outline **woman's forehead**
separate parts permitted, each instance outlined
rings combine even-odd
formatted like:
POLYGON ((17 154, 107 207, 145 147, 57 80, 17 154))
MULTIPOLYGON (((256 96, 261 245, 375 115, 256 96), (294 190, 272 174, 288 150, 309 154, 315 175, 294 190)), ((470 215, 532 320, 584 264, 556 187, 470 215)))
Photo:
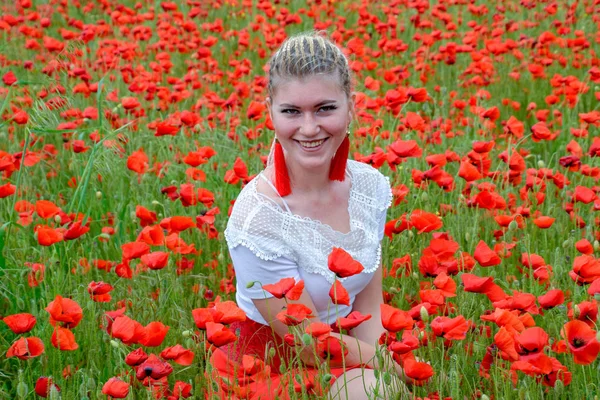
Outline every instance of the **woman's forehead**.
POLYGON ((273 102, 280 103, 313 103, 317 104, 324 101, 341 101, 348 98, 341 84, 338 74, 320 74, 303 77, 280 77, 274 88, 272 95, 273 102))

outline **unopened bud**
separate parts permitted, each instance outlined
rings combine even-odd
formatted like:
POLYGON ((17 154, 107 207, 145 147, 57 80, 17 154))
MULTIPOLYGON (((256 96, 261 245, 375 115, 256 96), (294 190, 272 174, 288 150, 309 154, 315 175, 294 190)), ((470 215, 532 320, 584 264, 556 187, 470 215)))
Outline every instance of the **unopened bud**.
POLYGON ((421 200, 425 202, 428 201, 429 197, 428 199, 428 193, 424 191, 421 194, 421 200))
POLYGON ((118 348, 120 347, 120 343, 116 340, 110 340, 110 345, 114 348, 118 348))
POLYGON ((420 311, 420 316, 422 321, 424 322, 428 322, 429 320, 429 314, 427 308, 423 306, 421 306, 420 311))
POLYGON ((331 380, 332 379, 332 375, 328 373, 326 374, 324 374, 322 378, 324 384, 328 384, 331 380))
POLYGON ((54 221, 59 224, 61 224, 62 219, 60 215, 55 215, 54 217, 54 221))
POLYGON ((468 242, 470 241, 471 237, 469 232, 466 232, 465 235, 465 241, 468 242))
POLYGON ((251 281, 246 284, 246 288, 249 289, 253 287, 257 281, 251 281))
POLYGON ((594 251, 599 252, 600 250, 600 242, 598 240, 594 240, 593 245, 593 247, 594 251))
POLYGON ((412 230, 408 230, 407 233, 410 238, 413 238, 414 236, 414 234, 412 230))
POLYGON ((182 336, 185 338, 191 337, 193 335, 193 331, 189 330, 186 330, 182 332, 182 336))
POLYGON ((96 193, 96 197, 97 199, 101 199, 103 194, 102 193, 101 191, 97 191, 96 193))
POLYGON ((107 233, 102 233, 98 235, 98 237, 108 240, 112 237, 107 233))
POLYGON ((57 388, 56 385, 50 385, 50 388, 48 394, 48 399, 55 400, 57 400, 61 398, 60 393, 57 388))
POLYGON ((136 220, 137 218, 136 212, 134 211, 133 210, 130 214, 130 218, 133 220, 136 220))
POLYGON ((557 379, 554 386, 554 392, 558 395, 559 395, 563 392, 564 386, 563 380, 557 379))
POLYGON ((302 341, 304 345, 308 346, 313 344, 313 340, 312 336, 307 333, 304 333, 302 336, 302 341))
POLYGON ((508 230, 511 231, 516 231, 514 230, 518 229, 518 223, 514 220, 513 220, 509 223, 508 228, 508 230))
POLYGON ((597 341, 600 341, 600 331, 599 331, 596 333, 596 337, 597 341))
POLYGON ((221 251, 217 256, 217 260, 222 263, 224 261, 225 257, 223 253, 221 251))
POLYGON ((17 395, 21 398, 26 398, 28 393, 28 387, 26 383, 22 381, 18 383, 17 388, 17 395))
POLYGON ((545 164, 544 160, 539 159, 537 163, 538 167, 538 168, 542 169, 540 168, 545 168, 546 165, 545 164))
POLYGON ((162 204, 160 202, 156 200, 152 200, 151 204, 155 206, 162 204))
POLYGON ((386 385, 390 385, 391 383, 391 374, 389 372, 385 371, 383 374, 383 380, 386 385))
POLYGON ((482 400, 490 400, 489 396, 485 395, 487 394, 482 394, 480 398, 482 400))
POLYGON ((576 319, 578 319, 581 313, 581 311, 578 305, 574 305, 573 308, 573 317, 576 319))

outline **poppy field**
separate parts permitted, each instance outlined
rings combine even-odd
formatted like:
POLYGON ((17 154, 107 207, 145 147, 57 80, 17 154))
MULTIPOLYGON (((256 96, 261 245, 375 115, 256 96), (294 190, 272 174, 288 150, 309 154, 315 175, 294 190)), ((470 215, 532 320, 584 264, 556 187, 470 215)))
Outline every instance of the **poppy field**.
MULTIPOLYGON (((17 0, 3 3, 0 24, 0 399, 197 398, 251 398, 252 393, 241 389, 225 393, 207 360, 215 349, 237 339, 229 325, 246 317, 235 305, 235 279, 223 232, 235 196, 263 167, 274 137, 266 108, 266 62, 289 34, 323 29, 347 53, 354 76, 356 120, 352 125, 350 158, 370 164, 389 177, 394 196, 383 239, 384 297, 381 344, 404 366, 415 399, 591 399, 600 393, 598 314, 600 282, 600 2, 596 0, 545 1, 539 0, 469 1, 225 0, 139 1, 17 0)), ((294 381, 278 398, 304 399, 331 378, 325 371, 311 381, 294 381)), ((245 359, 243 375, 249 380, 267 379, 270 367, 245 359)), ((315 325, 305 333, 292 330, 297 340, 326 341, 315 325)), ((290 288, 283 283, 270 289, 284 295, 290 288)))

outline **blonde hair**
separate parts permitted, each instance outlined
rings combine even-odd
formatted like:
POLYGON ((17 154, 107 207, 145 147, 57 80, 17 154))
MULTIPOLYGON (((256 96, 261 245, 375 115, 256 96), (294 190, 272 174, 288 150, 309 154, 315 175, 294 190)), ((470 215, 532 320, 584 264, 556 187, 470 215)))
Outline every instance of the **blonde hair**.
POLYGON ((338 46, 320 32, 298 34, 285 40, 269 61, 268 92, 271 97, 274 93, 277 78, 303 78, 317 74, 337 74, 340 80, 340 86, 350 99, 352 90, 350 67, 346 57, 338 46))

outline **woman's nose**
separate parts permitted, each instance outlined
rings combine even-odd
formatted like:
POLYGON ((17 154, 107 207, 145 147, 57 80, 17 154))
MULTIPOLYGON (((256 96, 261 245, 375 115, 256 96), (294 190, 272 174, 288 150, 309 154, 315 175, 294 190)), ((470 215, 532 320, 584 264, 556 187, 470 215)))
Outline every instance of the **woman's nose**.
POLYGON ((301 133, 308 136, 317 134, 320 130, 320 126, 314 115, 307 113, 303 119, 301 126, 301 133))

